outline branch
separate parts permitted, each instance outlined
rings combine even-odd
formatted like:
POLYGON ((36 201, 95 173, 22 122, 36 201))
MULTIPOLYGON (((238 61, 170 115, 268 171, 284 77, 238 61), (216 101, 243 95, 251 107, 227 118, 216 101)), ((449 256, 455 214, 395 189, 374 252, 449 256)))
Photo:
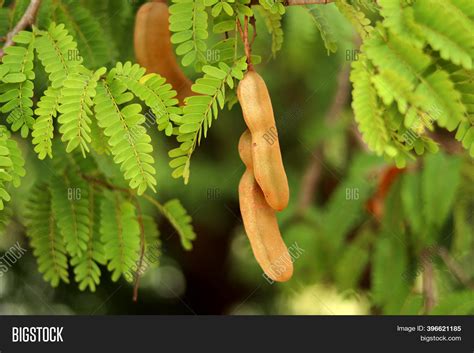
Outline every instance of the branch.
POLYGON ((42 0, 31 0, 31 1, 23 16, 13 29, 7 34, 5 43, 2 49, 0 49, 0 58, 4 56, 5 49, 13 45, 13 37, 21 31, 34 23, 35 21, 38 10, 42 0))
POLYGON ((463 285, 472 290, 474 290, 474 283, 469 277, 463 270, 459 264, 455 261, 449 253, 444 247, 440 247, 438 250, 439 255, 447 267, 450 271, 463 285))

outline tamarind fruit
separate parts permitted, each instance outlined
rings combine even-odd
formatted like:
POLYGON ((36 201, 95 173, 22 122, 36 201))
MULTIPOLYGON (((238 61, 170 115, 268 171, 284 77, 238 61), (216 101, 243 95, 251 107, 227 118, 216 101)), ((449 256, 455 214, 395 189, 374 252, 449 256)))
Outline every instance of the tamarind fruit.
POLYGON ((191 89, 192 83, 185 75, 179 66, 176 60, 170 38, 169 23, 169 11, 165 0, 156 0, 153 2, 149 2, 142 5, 136 15, 134 34, 134 43, 135 55, 138 63, 146 69, 148 73, 157 73, 164 77, 172 86, 177 92, 177 96, 180 102, 183 102, 184 98, 194 94, 191 89))
POLYGON ((251 133, 252 139, 252 152, 254 176, 261 188, 268 204, 275 210, 280 211, 287 207, 289 199, 289 188, 287 178, 283 164, 271 100, 267 87, 262 77, 253 70, 249 70, 239 84, 237 90, 238 99, 242 108, 244 119, 251 133))
POLYGON ((274 281, 283 282, 288 280, 292 277, 293 271, 293 267, 291 258, 287 248, 281 236, 274 210, 268 205, 263 193, 253 174, 252 151, 251 153, 252 138, 249 130, 246 130, 242 135, 239 141, 239 155, 247 168, 240 181, 239 186, 239 201, 241 213, 245 229, 251 245, 255 258, 266 275, 274 281))

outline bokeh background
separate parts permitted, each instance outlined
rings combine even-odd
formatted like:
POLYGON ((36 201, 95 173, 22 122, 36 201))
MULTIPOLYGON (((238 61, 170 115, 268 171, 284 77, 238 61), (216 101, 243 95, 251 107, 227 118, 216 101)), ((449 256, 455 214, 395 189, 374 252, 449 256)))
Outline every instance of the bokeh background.
MULTIPOLYGON (((274 59, 270 55, 271 38, 257 17, 257 38, 253 51, 262 58, 256 69, 266 80, 272 99, 284 162, 289 179, 291 196, 289 208, 277 215, 286 244, 301 249, 294 263, 294 277, 285 284, 269 284, 253 257, 243 228, 239 210, 237 188, 244 169, 237 152, 238 139, 245 128, 239 105, 222 112, 193 158, 189 185, 171 178, 167 152, 175 142, 152 129, 158 172, 158 199, 162 201, 178 197, 192 216, 197 237, 192 251, 183 251, 178 236, 164 219, 159 219, 162 245, 160 264, 149 269, 142 279, 137 303, 132 302, 132 286, 124 281, 111 282, 105 269, 101 284, 95 293, 81 292, 74 283, 53 289, 41 278, 21 222, 28 193, 34 181, 47 176, 50 170, 40 163, 28 143, 21 141, 23 151, 27 157, 27 174, 21 188, 13 193, 13 221, 4 225, 0 241, 0 251, 5 252, 18 241, 28 251, 0 277, 0 314, 362 314, 419 314, 427 312, 446 314, 472 314, 474 310, 473 281, 474 270, 473 235, 473 191, 474 167, 470 158, 455 144, 447 143, 441 147, 442 153, 413 161, 404 171, 396 172, 391 163, 373 155, 366 148, 357 131, 350 105, 349 69, 352 60, 357 60, 358 41, 351 27, 332 4, 323 8, 288 7, 283 23, 285 38, 282 49, 274 59), (328 55, 313 16, 323 10, 337 44, 337 52, 328 55)), ((84 1, 107 30, 117 28, 113 37, 121 61, 134 60, 132 47, 133 15, 143 1, 130 1, 126 16, 112 17, 94 1, 84 1)), ((453 137, 439 133, 439 141, 449 141, 453 137)), ((197 78, 188 70, 189 77, 197 78)))

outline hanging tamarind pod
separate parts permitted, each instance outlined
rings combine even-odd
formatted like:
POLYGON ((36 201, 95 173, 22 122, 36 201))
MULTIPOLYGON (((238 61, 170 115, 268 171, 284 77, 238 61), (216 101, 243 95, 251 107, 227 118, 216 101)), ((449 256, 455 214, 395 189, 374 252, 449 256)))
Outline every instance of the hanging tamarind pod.
POLYGON ((134 43, 135 55, 138 63, 142 66, 146 68, 148 73, 156 73, 164 77, 172 86, 177 92, 178 99, 183 102, 184 98, 194 94, 191 89, 192 83, 184 74, 177 62, 170 39, 169 22, 169 11, 165 0, 160 0, 146 3, 142 5, 136 15, 134 35, 134 43))
POLYGON ((246 130, 242 135, 239 142, 239 155, 247 168, 240 181, 239 186, 239 200, 240 208, 245 230, 250 242, 255 257, 265 274, 271 279, 275 281, 282 282, 289 280, 292 276, 293 272, 293 266, 291 257, 281 235, 276 217, 275 212, 267 203, 262 191, 253 174, 251 138, 250 131, 246 130))
POLYGON ((271 100, 265 83, 261 76, 253 70, 249 70, 245 75, 238 85, 237 93, 240 104, 242 108, 244 119, 252 135, 252 151, 254 175, 264 194, 267 202, 274 210, 280 211, 287 207, 289 199, 289 189, 287 177, 283 164, 271 100))

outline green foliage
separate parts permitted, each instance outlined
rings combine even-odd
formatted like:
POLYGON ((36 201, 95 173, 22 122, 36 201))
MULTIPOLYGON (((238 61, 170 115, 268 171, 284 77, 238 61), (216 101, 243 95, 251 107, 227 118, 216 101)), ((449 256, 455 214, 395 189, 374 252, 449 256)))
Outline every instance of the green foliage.
POLYGON ((203 67, 204 77, 198 79, 192 87, 193 92, 200 94, 186 98, 182 117, 176 117, 174 122, 179 126, 177 141, 181 143, 180 147, 170 151, 169 155, 172 159, 170 165, 174 170, 172 176, 176 178, 183 177, 186 184, 188 181, 191 156, 197 145, 199 145, 202 137, 206 138, 208 130, 211 126, 214 119, 217 119, 219 110, 224 108, 226 93, 226 87, 233 89, 235 86, 234 79, 241 80, 247 65, 244 58, 242 58, 230 66, 222 62, 217 66, 207 65, 203 67))
POLYGON ((140 239, 140 230, 138 222, 136 218, 136 210, 133 204, 116 195, 109 197, 105 197, 101 205, 101 218, 100 231, 105 251, 105 256, 108 261, 108 269, 112 272, 112 280, 117 281, 121 275, 125 275, 134 268, 139 259, 140 239))
POLYGON ((383 238, 377 241, 375 252, 373 256, 373 266, 372 279, 373 283, 372 292, 374 303, 382 307, 385 314, 395 314, 400 312, 406 297, 409 291, 409 283, 404 275, 408 267, 408 258, 403 238, 397 234, 385 233, 383 238))
POLYGON ((276 14, 283 15, 285 12, 285 8, 283 4, 283 1, 279 0, 259 0, 259 4, 266 10, 270 11, 271 14, 276 14))
MULTIPOLYGON (((67 153, 57 140, 53 145, 56 165, 46 183, 41 181, 34 187, 25 217, 29 236, 45 280, 56 286, 62 281, 68 283, 68 262, 73 269, 74 277, 80 290, 96 291, 105 265, 112 274, 112 280, 116 281, 121 277, 130 282, 137 275, 143 275, 147 268, 157 264, 161 252, 159 234, 156 224, 150 215, 142 212, 138 199, 132 192, 109 183, 93 160, 85 159, 78 153, 67 153), (142 262, 139 268, 141 257, 147 260, 142 262)), ((190 223, 191 218, 177 199, 162 205, 156 201, 152 203, 159 205, 159 211, 164 214, 182 238, 183 246, 190 248, 195 235, 190 223)))
POLYGON ((169 201, 160 208, 161 213, 164 215, 177 231, 180 237, 181 243, 184 248, 188 250, 192 250, 192 241, 197 237, 192 227, 191 222, 191 218, 186 211, 178 199, 174 199, 169 201))
POLYGON ((272 39, 272 54, 275 58, 277 52, 281 49, 283 44, 284 38, 284 33, 282 27, 282 16, 279 12, 273 13, 267 9, 260 6, 256 8, 258 9, 257 13, 262 17, 266 27, 272 39))
MULTIPOLYGON (((433 141, 425 136, 427 131, 432 130, 436 124, 450 131, 457 130, 456 137, 466 149, 471 150, 473 140, 470 86, 474 48, 472 40, 474 24, 471 18, 462 12, 466 7, 465 2, 448 2, 446 12, 440 10, 446 4, 436 0, 410 3, 402 1, 381 1, 381 15, 385 18, 365 38, 362 51, 373 66, 364 64, 379 97, 386 107, 396 102, 399 111, 402 115, 404 128, 400 126, 400 117, 394 116, 386 122, 388 126, 397 126, 392 137, 398 147, 406 152, 414 149, 417 154, 422 154, 425 150, 436 151, 433 141)), ((381 111, 381 104, 373 99, 362 101, 360 83, 354 82, 354 93, 359 96, 359 103, 355 113, 359 120, 366 119, 360 115, 364 108, 381 111)), ((362 65, 354 63, 354 80, 361 76, 362 65)), ((372 137, 366 142, 380 154, 380 147, 374 146, 375 142, 372 137)), ((400 153, 393 153, 398 165, 404 164, 400 153)), ((388 138, 384 137, 385 143, 380 143, 376 146, 387 145, 388 138)), ((371 86, 366 85, 366 90, 371 86)))
POLYGON ((427 1, 415 1, 413 7, 414 17, 419 33, 423 33, 424 38, 429 45, 435 50, 439 51, 442 58, 450 61, 467 69, 472 69, 472 64, 474 52, 474 45, 472 41, 474 34, 473 20, 468 18, 455 3, 436 0, 429 0, 427 1))
POLYGON ((328 54, 337 52, 337 42, 335 37, 334 32, 329 21, 328 22, 326 7, 311 6, 305 6, 319 31, 322 39, 327 50, 328 54))
POLYGON ((439 228, 443 225, 452 207, 460 182, 461 159, 454 157, 449 157, 443 154, 427 156, 425 163, 425 167, 422 174, 421 189, 425 214, 427 224, 433 225, 439 228), (443 173, 443 179, 434 177, 441 173, 443 173))
POLYGON ((33 71, 34 47, 34 36, 29 32, 23 31, 16 35, 14 40, 21 45, 8 47, 5 51, 5 55, 2 60, 2 64, 0 72, 0 76, 3 83, 0 87, 0 103, 5 103, 0 110, 3 113, 9 113, 6 121, 12 125, 12 131, 21 131, 21 136, 26 138, 34 123, 32 106, 33 108, 33 82, 35 75, 33 71))
MULTIPOLYGON (((248 68, 237 24, 247 15, 253 52, 252 63, 258 66, 263 48, 257 35, 253 46, 254 14, 266 28, 271 38, 271 55, 283 49, 285 8, 282 0, 262 0, 256 6, 248 0, 174 0, 170 10, 171 39, 183 67, 201 75, 192 87, 196 95, 186 98, 183 106, 179 106, 176 92, 163 77, 129 61, 134 7, 126 0, 44 0, 31 31, 22 31, 14 37, 15 45, 6 49, 0 67, 0 109, 8 126, 0 126, 0 223, 2 229, 11 217, 12 209, 3 210, 25 173, 22 150, 27 148, 30 129, 33 147, 39 159, 54 158, 41 163, 44 169, 31 175, 33 185, 24 215, 27 232, 44 279, 56 287, 61 282, 69 283, 69 268, 80 290, 96 291, 106 267, 112 274, 112 279, 131 281, 159 262, 160 241, 154 213, 140 203, 150 201, 177 231, 183 248, 190 250, 196 235, 189 216, 178 198, 162 204, 148 192, 157 189, 156 160, 163 159, 161 145, 151 140, 157 133, 175 137, 180 146, 169 150, 171 176, 189 181, 191 157, 226 104, 231 107, 237 100, 234 90, 248 68), (10 134, 17 131, 23 138, 20 147, 10 134)), ((328 10, 337 8, 353 26, 362 40, 361 51, 352 66, 352 105, 359 130, 371 150, 402 167, 418 155, 437 152, 438 146, 431 138, 432 132, 451 133, 474 157, 474 86, 473 75, 474 41, 474 10, 469 0, 388 1, 338 0, 334 5, 315 5, 307 8, 329 54, 337 50, 339 36, 328 10)), ((317 266, 317 278, 334 280, 341 290, 360 290, 372 298, 375 309, 385 314, 419 313, 423 304, 416 290, 415 276, 405 275, 421 263, 420 254, 433 244, 443 245, 459 254, 471 245, 470 201, 458 195, 472 193, 463 158, 439 154, 420 159, 421 167, 411 164, 382 205, 386 210, 379 220, 365 210, 377 184, 370 176, 379 172, 381 158, 356 158, 346 177, 288 232, 297 240, 302 230, 309 253, 318 255, 303 261, 305 276, 311 280, 317 266), (357 189, 359 197, 349 200, 346 192, 357 189), (445 231, 452 225, 452 235, 445 231), (315 227, 319 233, 311 238, 315 227)), ((4 35, 19 21, 30 1, 19 0, 0 10, 0 29, 4 35)), ((434 313, 471 313, 471 306, 457 304, 467 296, 461 292, 443 296, 434 313)), ((169 191, 164 181, 159 190, 169 191)), ((286 93, 296 104, 298 98, 286 93)))
POLYGON ((449 294, 442 298, 438 304, 431 313, 433 315, 472 315, 474 312, 474 296, 472 292, 467 290, 449 294))
POLYGON ((54 118, 56 118, 59 106, 60 90, 50 87, 44 93, 37 105, 39 107, 35 110, 35 114, 38 116, 33 126, 33 130, 32 134, 33 138, 32 142, 35 146, 35 151, 38 155, 39 159, 43 160, 48 156, 52 159, 52 140, 54 136, 54 118))
POLYGON ((361 38, 366 39, 370 34, 373 29, 371 25, 371 21, 366 17, 364 13, 348 3, 347 0, 337 0, 336 4, 341 13, 348 19, 355 28, 357 32, 361 38))
POLYGON ((171 42, 178 45, 175 52, 182 57, 181 63, 186 67, 194 63, 197 69, 206 61, 206 56, 205 54, 207 47, 205 40, 208 38, 207 25, 208 17, 204 0, 173 0, 173 5, 169 7, 170 15, 169 21, 170 23, 170 31, 174 32, 171 38, 171 42))
POLYGON ((87 250, 87 244, 89 236, 89 226, 90 222, 88 209, 89 205, 87 191, 87 185, 84 180, 71 173, 67 173, 62 176, 53 179, 50 185, 53 211, 57 220, 58 226, 64 239, 67 252, 73 256, 80 256, 83 252, 87 250), (80 191, 81 195, 76 195, 76 191, 80 191))
POLYGON ((46 281, 50 282, 53 287, 58 287, 60 280, 69 284, 68 269, 68 263, 64 241, 58 229, 55 216, 52 210, 52 198, 50 190, 47 184, 40 183, 32 191, 28 205, 27 224, 28 230, 27 234, 31 239, 31 245, 34 249, 34 254, 37 258, 39 269, 46 281))
POLYGON ((153 166, 154 160, 150 153, 154 150, 151 144, 151 139, 143 125, 145 118, 141 113, 142 107, 138 104, 132 103, 121 108, 121 105, 128 103, 133 99, 133 95, 126 91, 126 86, 114 78, 114 72, 112 71, 107 75, 107 79, 100 82, 97 88, 97 95, 95 98, 95 111, 99 126, 104 130, 104 134, 109 138, 109 142, 115 163, 120 164, 126 180, 130 180, 130 188, 136 188, 139 195, 143 194, 148 186, 153 190, 156 183, 154 176, 156 172, 153 166))
MULTIPOLYGON (((97 68, 109 62, 114 49, 110 45, 111 41, 107 33, 104 33, 102 23, 86 8, 80 2, 73 0, 51 0, 48 12, 43 14, 43 18, 40 13, 40 20, 43 20, 43 25, 47 26, 53 21, 63 23, 68 31, 77 41, 79 49, 86 65, 93 68, 97 68)), ((70 51, 69 55, 75 56, 78 54, 70 51)), ((121 3, 121 0, 115 2, 121 3)))
MULTIPOLYGON (((159 131, 165 131, 166 136, 171 136, 173 132, 173 127, 172 120, 177 118, 181 111, 181 109, 177 107, 178 101, 176 97, 176 91, 172 87, 164 78, 157 74, 151 74, 144 76, 145 70, 136 64, 132 66, 126 65, 118 65, 114 70, 115 78, 121 81, 131 92, 148 106, 153 114, 152 121, 148 123, 157 125, 159 131)), ((151 118, 147 115, 147 119, 151 118)))
POLYGON ((11 135, 5 126, 0 126, 0 210, 3 210, 5 206, 4 203, 10 201, 11 197, 8 191, 9 186, 19 187, 22 178, 25 174, 24 164, 25 163, 17 144, 14 140, 11 139, 11 135))
POLYGON ((380 155, 384 154, 393 157, 397 156, 399 152, 392 139, 390 133, 390 128, 384 116, 384 112, 381 106, 376 89, 372 81, 372 66, 365 56, 361 55, 358 61, 353 63, 353 69, 351 73, 351 80, 353 83, 353 98, 352 105, 357 123, 362 134, 370 149, 380 155))
POLYGON ((68 75, 81 63, 82 59, 76 60, 69 60, 71 53, 76 59, 78 52, 77 45, 72 36, 68 34, 68 32, 63 24, 56 25, 54 22, 49 27, 48 31, 36 31, 40 36, 36 41, 36 50, 39 58, 46 72, 48 73, 52 88, 61 89, 68 75))
POLYGON ((228 16, 232 16, 234 14, 234 10, 231 4, 235 3, 235 0, 205 0, 203 4, 207 7, 212 7, 211 13, 213 17, 216 17, 220 15, 223 10, 228 16))
POLYGON ((101 270, 99 265, 103 265, 106 263, 105 248, 100 238, 100 216, 101 196, 100 191, 95 189, 94 185, 89 185, 87 192, 88 200, 88 233, 87 248, 79 255, 74 256, 71 260, 71 264, 74 268, 75 279, 79 284, 79 289, 84 290, 88 287, 93 293, 96 289, 96 287, 100 282, 101 270))
POLYGON ((107 72, 105 68, 97 70, 95 73, 84 70, 79 70, 70 74, 64 82, 61 92, 58 110, 61 114, 58 119, 61 126, 59 130, 62 134, 62 140, 67 143, 66 151, 70 152, 79 147, 84 155, 90 151, 88 145, 92 141, 90 136, 91 128, 90 128, 92 112, 91 108, 93 99, 96 94, 96 87, 100 76, 107 72))

